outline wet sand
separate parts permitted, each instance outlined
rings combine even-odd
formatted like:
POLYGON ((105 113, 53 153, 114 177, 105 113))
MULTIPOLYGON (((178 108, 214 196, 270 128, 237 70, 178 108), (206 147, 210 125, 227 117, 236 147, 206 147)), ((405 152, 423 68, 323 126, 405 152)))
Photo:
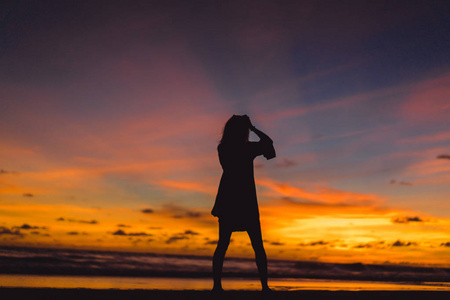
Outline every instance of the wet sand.
POLYGON ((165 299, 231 299, 236 300, 269 299, 312 299, 316 300, 329 299, 343 299, 350 300, 354 299, 375 300, 430 299, 450 299, 450 292, 446 291, 277 291, 269 293, 263 293, 255 291, 227 291, 222 294, 213 294, 209 291, 192 291, 148 290, 117 290, 111 289, 107 290, 89 289, 63 289, 41 288, 0 288, 0 299, 5 300, 15 299, 19 300, 28 299, 38 300, 42 299, 85 300, 92 299, 99 300, 103 299, 114 300, 127 300, 131 299, 135 300, 144 299, 160 300, 165 299))

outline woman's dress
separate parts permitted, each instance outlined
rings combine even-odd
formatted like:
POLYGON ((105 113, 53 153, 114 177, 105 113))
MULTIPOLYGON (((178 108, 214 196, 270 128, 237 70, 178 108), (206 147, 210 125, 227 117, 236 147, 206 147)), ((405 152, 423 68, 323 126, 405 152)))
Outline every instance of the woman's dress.
POLYGON ((223 170, 214 206, 211 213, 215 216, 219 218, 219 222, 233 231, 246 231, 252 228, 260 226, 259 219, 259 214, 253 168, 253 161, 256 156, 263 155, 268 159, 275 157, 275 151, 271 141, 263 140, 257 142, 248 142, 240 144, 220 144, 218 147, 219 160, 223 170))

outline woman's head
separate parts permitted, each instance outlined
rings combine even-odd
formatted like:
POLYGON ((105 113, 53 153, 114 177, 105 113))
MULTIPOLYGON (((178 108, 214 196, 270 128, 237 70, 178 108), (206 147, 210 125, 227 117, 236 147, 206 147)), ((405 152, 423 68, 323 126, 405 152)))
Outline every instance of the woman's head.
POLYGON ((226 123, 223 132, 222 138, 220 142, 221 144, 226 143, 232 144, 236 144, 248 142, 249 138, 249 120, 248 116, 233 115, 226 123))

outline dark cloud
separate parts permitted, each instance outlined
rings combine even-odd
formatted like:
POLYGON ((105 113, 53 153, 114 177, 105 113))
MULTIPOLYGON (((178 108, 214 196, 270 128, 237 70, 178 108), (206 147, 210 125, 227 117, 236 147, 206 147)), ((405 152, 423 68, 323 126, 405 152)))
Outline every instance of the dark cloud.
POLYGON ((28 224, 24 223, 26 224, 24 224, 21 226, 14 226, 13 229, 15 228, 27 230, 34 229, 40 229, 40 227, 36 226, 32 226, 28 224))
POLYGON ((71 231, 72 232, 67 232, 67 235, 89 235, 89 234, 85 232, 71 231))
POLYGON ((119 229, 119 230, 116 231, 112 233, 112 235, 125 236, 151 236, 153 235, 148 233, 142 232, 131 232, 127 233, 124 231, 119 229))
POLYGON ((309 244, 312 246, 318 246, 327 245, 331 242, 321 241, 316 241, 318 242, 313 242, 309 244))
POLYGON ((270 245, 278 246, 282 246, 286 244, 285 243, 277 242, 270 242, 270 245))
POLYGON ((148 229, 159 230, 163 229, 161 228, 163 227, 155 227, 151 226, 153 227, 148 227, 148 229))
POLYGON ((446 154, 441 154, 443 155, 439 155, 438 154, 437 159, 450 159, 450 155, 446 154))
POLYGON ((190 238, 187 236, 179 235, 175 235, 166 240, 166 244, 170 244, 179 240, 183 240, 188 239, 190 238))
POLYGON ((368 248, 372 248, 372 245, 368 244, 360 244, 355 246, 352 248, 359 249, 368 248))
POLYGON ((130 228, 133 226, 123 224, 119 224, 115 226, 118 226, 116 227, 123 228, 130 228))
POLYGON ((151 236, 153 235, 148 233, 142 232, 131 232, 126 235, 131 236, 151 236))
POLYGON ((331 244, 332 243, 328 241, 318 240, 320 241, 316 241, 308 243, 300 243, 297 245, 302 246, 323 246, 331 244))
POLYGON ((34 197, 34 194, 30 193, 24 193, 23 196, 26 197, 34 197))
POLYGON ((191 236, 195 236, 200 234, 196 232, 191 230, 187 230, 182 233, 178 233, 173 235, 166 240, 166 244, 170 244, 179 240, 185 240, 190 239, 191 236))
POLYGON ((208 240, 203 244, 208 245, 216 245, 218 242, 218 240, 208 240))
POLYGON ((408 217, 408 216, 406 217, 398 217, 391 220, 392 223, 401 224, 407 224, 413 222, 417 223, 424 222, 426 221, 424 220, 418 216, 412 217, 408 217))
POLYGON ((1 226, 0 229, 0 235, 7 235, 18 236, 23 237, 25 235, 21 233, 19 229, 10 229, 6 227, 1 226))
POLYGON ((64 221, 76 223, 89 224, 98 224, 98 221, 96 220, 82 220, 70 219, 66 219, 62 217, 59 218, 55 220, 58 221, 64 221))
POLYGON ((188 211, 187 213, 186 211, 186 216, 190 218, 197 218, 201 217, 202 214, 198 212, 188 211))
POLYGON ((50 237, 51 235, 47 233, 42 233, 38 231, 31 231, 30 234, 34 235, 38 235, 44 237, 50 237))
POLYGON ((450 247, 450 242, 444 242, 446 243, 441 243, 440 246, 446 247, 450 247))
POLYGON ((191 230, 187 230, 183 233, 186 235, 198 235, 200 234, 191 230))
POLYGON ((147 209, 142 209, 141 212, 146 214, 150 214, 154 212, 154 210, 149 208, 145 208, 147 209))
POLYGON ((187 213, 174 215, 173 214, 172 218, 179 219, 186 218, 184 217, 193 218, 200 218, 202 214, 198 212, 196 212, 188 211, 187 213))
POLYGON ((284 157, 281 161, 276 164, 277 167, 282 168, 287 168, 296 166, 298 163, 292 160, 285 158, 284 157))
POLYGON ((187 208, 172 204, 165 204, 163 208, 165 211, 172 215, 172 218, 179 219, 187 217, 188 218, 199 218, 203 215, 202 214, 201 212, 194 211, 187 208))
POLYGON ((393 247, 404 247, 415 246, 418 244, 415 242, 404 242, 400 240, 398 240, 391 245, 393 247))
MULTIPOLYGON (((24 223, 23 225, 19 226, 14 226, 13 225, 12 230, 18 230, 16 229, 23 230, 33 230, 40 229, 47 230, 48 228, 44 226, 42 227, 36 226, 32 226, 28 224, 24 223)), ((31 232, 33 234, 37 234, 32 232, 31 232)))
POLYGON ((113 233, 111 234, 115 235, 126 236, 127 234, 122 230, 118 230, 113 233))
POLYGON ((409 186, 412 186, 413 184, 409 182, 405 181, 398 181, 394 179, 390 181, 390 184, 393 185, 409 186))
POLYGON ((357 249, 370 248, 385 248, 386 241, 376 241, 375 242, 371 242, 362 244, 359 244, 353 247, 353 248, 357 249))
POLYGON ((69 222, 74 222, 88 224, 98 224, 98 221, 94 220, 86 221, 88 220, 78 220, 68 219, 69 222))

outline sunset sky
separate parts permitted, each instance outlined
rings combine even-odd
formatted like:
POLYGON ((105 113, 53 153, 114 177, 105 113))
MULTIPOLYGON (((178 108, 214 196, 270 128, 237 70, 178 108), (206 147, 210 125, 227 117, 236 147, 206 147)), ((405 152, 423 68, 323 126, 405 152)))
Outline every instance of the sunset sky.
MULTIPOLYGON (((254 163, 263 234, 268 259, 278 259, 450 266, 450 3, 446 1, 2 1, 0 8, 0 245, 212 255, 217 239, 217 219, 210 215, 221 174, 216 148, 225 122, 232 114, 249 114, 255 126, 273 138, 278 158, 268 161, 259 156, 254 163)), ((246 233, 235 233, 227 256, 253 256, 246 233)))

